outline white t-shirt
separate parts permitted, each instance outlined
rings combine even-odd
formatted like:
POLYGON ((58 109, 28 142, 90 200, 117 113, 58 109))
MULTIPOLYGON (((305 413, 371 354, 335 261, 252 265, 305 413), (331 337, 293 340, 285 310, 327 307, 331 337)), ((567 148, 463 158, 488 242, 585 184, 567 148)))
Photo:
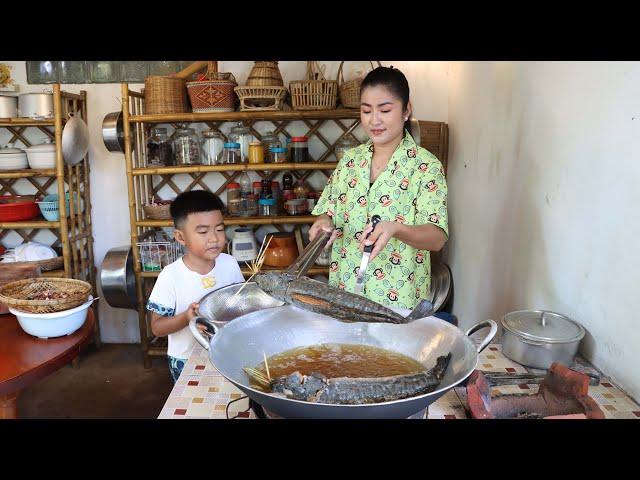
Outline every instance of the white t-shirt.
MULTIPOLYGON (((162 316, 172 316, 185 312, 190 304, 199 301, 207 294, 216 289, 235 283, 244 282, 244 278, 236 259, 232 256, 221 252, 216 259, 214 268, 204 276, 189 269, 181 258, 167 266, 160 273, 148 301, 146 308, 162 316)), ((178 331, 168 335, 168 355, 177 358, 186 359, 196 341, 188 326, 178 331)))

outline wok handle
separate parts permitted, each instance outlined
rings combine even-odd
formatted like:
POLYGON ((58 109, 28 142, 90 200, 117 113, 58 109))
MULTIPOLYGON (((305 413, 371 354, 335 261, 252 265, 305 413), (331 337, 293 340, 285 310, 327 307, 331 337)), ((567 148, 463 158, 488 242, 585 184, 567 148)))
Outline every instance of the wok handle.
POLYGON ((490 327, 490 331, 477 348, 477 353, 479 353, 486 348, 487 345, 492 341, 496 334, 498 328, 497 324, 494 320, 488 319, 478 323, 470 328, 466 331, 466 335, 469 336, 475 332, 481 329, 486 327, 490 327))
POLYGON ((194 317, 189 323, 189 327, 192 333, 199 344, 203 346, 207 350, 209 350, 209 343, 212 337, 216 334, 218 330, 216 326, 208 322, 205 318, 201 317, 194 317), (207 331, 203 334, 197 327, 198 323, 206 326, 207 331))

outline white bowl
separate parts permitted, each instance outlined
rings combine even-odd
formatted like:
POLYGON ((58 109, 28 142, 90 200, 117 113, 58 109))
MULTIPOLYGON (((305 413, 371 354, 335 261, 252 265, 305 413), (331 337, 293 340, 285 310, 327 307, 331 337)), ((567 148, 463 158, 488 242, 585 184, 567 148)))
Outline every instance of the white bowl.
POLYGON ((38 314, 19 311, 9 305, 9 311, 16 316, 21 327, 26 333, 43 339, 63 336, 72 334, 82 326, 86 320, 88 309, 93 302, 93 297, 89 295, 89 300, 83 304, 75 308, 58 312, 42 314, 38 314))
POLYGON ((26 151, 29 166, 33 169, 50 169, 55 168, 56 155, 55 148, 55 144, 51 143, 43 143, 45 144, 36 145, 26 148, 25 153, 26 151))

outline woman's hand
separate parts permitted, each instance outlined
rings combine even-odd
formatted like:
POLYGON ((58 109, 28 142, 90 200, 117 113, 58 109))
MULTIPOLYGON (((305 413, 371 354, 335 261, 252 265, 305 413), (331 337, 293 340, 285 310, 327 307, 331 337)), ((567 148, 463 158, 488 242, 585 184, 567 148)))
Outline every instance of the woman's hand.
POLYGON ((313 241, 316 236, 322 231, 330 232, 331 235, 325 247, 326 248, 330 246, 337 237, 338 231, 334 227, 332 219, 328 215, 324 214, 319 216, 309 229, 309 242, 313 241))
POLYGON ((374 244, 374 247, 370 255, 369 261, 372 261, 380 251, 382 251, 391 238, 395 235, 398 230, 399 224, 396 222, 384 221, 380 221, 372 232, 372 226, 370 222, 363 231, 360 240, 359 247, 360 252, 364 250, 365 245, 369 245, 374 244), (367 239, 367 235, 371 232, 371 234, 367 239))

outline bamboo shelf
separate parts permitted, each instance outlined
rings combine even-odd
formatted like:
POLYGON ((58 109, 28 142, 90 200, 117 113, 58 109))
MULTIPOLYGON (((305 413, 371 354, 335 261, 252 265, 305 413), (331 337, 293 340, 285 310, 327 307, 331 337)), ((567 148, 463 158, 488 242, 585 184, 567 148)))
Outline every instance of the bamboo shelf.
MULTIPOLYGON (((42 217, 27 221, 0 223, 0 243, 12 232, 22 237, 23 242, 30 241, 45 228, 56 237, 51 246, 62 251, 63 268, 55 271, 43 272, 44 277, 72 278, 87 281, 93 285, 93 295, 97 296, 91 220, 90 173, 88 158, 73 166, 66 165, 62 156, 62 132, 69 113, 74 112, 86 122, 88 117, 87 112, 86 91, 76 94, 62 91, 59 84, 52 84, 53 95, 54 118, 45 120, 37 120, 26 118, 0 118, 0 128, 8 132, 11 137, 7 143, 15 143, 23 148, 30 147, 34 141, 33 132, 37 131, 53 141, 57 147, 55 169, 25 169, 9 171, 0 170, 0 195, 10 194, 17 195, 16 182, 20 181, 34 190, 36 195, 45 196, 53 191, 58 194, 60 217, 58 221, 49 222, 42 217), (78 201, 70 204, 71 212, 67 211, 66 192, 78 201), (80 213, 74 211, 75 205, 81 205, 83 209, 80 213), (45 179, 36 181, 36 176, 45 179)), ((96 320, 95 344, 100 346, 99 323, 96 320)))
MULTIPOLYGON (((150 355, 166 355, 166 339, 151 336, 145 304, 158 272, 142 272, 137 244, 140 235, 151 229, 173 226, 171 220, 152 220, 145 217, 141 203, 155 195, 161 197, 160 190, 167 187, 176 194, 195 188, 210 189, 202 180, 207 175, 218 175, 223 177, 223 184, 214 193, 219 195, 244 171, 252 171, 264 179, 272 179, 275 173, 285 170, 291 171, 294 179, 305 179, 316 172, 329 178, 337 163, 332 161, 335 147, 340 140, 351 135, 360 124, 360 109, 339 109, 324 111, 262 111, 187 113, 154 115, 145 114, 144 93, 130 90, 128 83, 121 83, 124 148, 129 204, 129 214, 141 343, 145 367, 150 367, 150 355), (259 140, 261 136, 254 124, 258 122, 271 122, 275 135, 300 136, 299 127, 294 135, 286 129, 293 121, 306 127, 306 136, 323 144, 325 151, 308 163, 217 165, 209 166, 203 165, 152 167, 146 166, 146 141, 150 127, 159 124, 202 123, 226 136, 220 129, 221 124, 242 121, 259 140), (323 133, 322 126, 332 124, 340 130, 338 138, 329 139, 323 133), (173 177, 182 174, 181 181, 186 177, 191 184, 181 189, 173 177)), ((447 125, 441 122, 420 122, 420 144, 434 153, 442 162, 446 170, 446 160, 448 133, 447 125)), ((287 225, 297 226, 311 223, 315 220, 312 215, 274 217, 225 217, 225 225, 273 225, 280 231, 287 225)), ((313 266, 309 274, 328 274, 328 267, 313 266)), ((248 275, 248 269, 243 268, 243 274, 248 275)))

